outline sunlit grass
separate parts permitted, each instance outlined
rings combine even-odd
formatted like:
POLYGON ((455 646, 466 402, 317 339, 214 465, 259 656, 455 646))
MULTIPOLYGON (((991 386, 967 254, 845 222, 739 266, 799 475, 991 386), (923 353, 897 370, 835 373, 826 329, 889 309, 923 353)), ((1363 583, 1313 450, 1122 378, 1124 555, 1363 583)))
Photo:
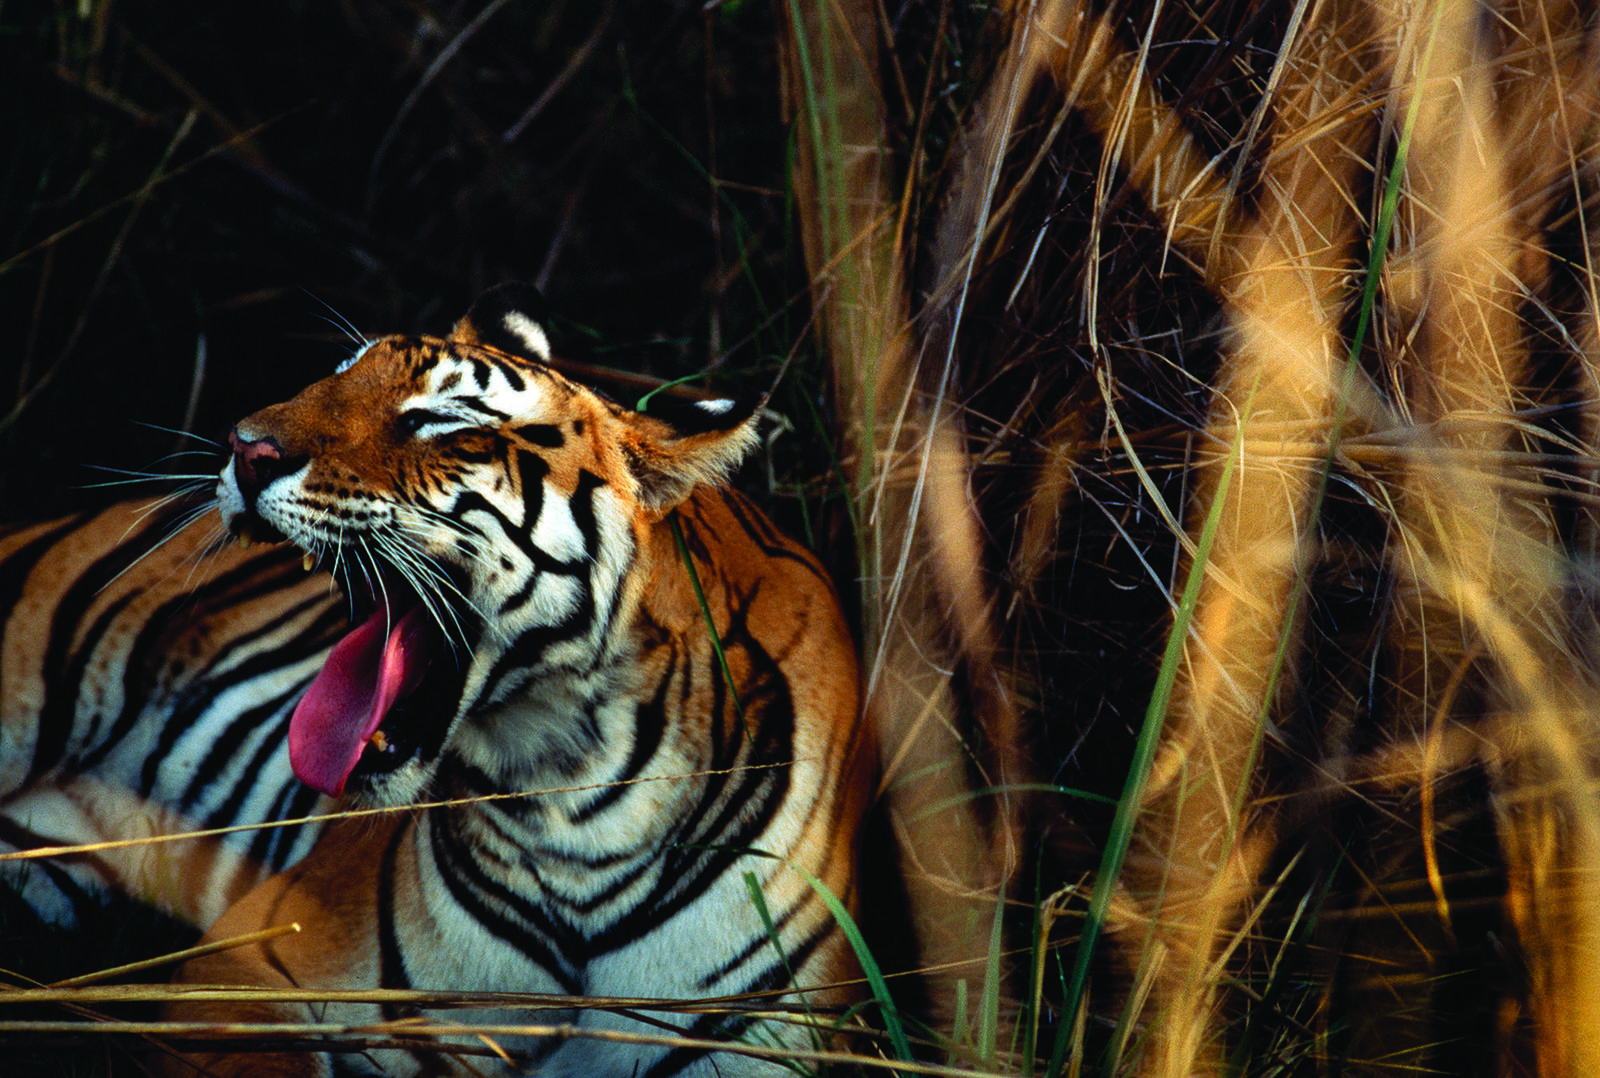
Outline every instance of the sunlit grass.
MULTIPOLYGON (((1214 120, 1239 138, 1215 157, 1199 149, 1206 87, 1181 82, 1169 39, 1227 39, 1231 29, 1144 6, 1093 16, 1064 3, 1017 9, 944 170, 946 189, 896 232, 933 239, 937 273, 917 290, 879 298, 882 319, 909 301, 907 330, 878 358, 846 332, 832 338, 840 392, 877 405, 846 437, 873 480, 861 511, 875 557, 862 572, 878 721, 907 873, 932 894, 919 937, 928 953, 998 953, 978 911, 1019 888, 1011 836, 1060 828, 1022 797, 922 829, 917 786, 982 786, 1016 764, 1016 716, 1054 724, 1031 672, 1051 667, 1051 641, 1029 636, 1017 613, 1048 599, 988 572, 1012 560, 1005 536, 1027 538, 1033 570, 1094 545, 1151 545, 1141 564, 1164 595, 1167 647, 1145 691, 1146 719, 1109 829, 1089 832, 1097 857, 1038 861, 1029 936, 1047 949, 1007 951, 1014 1015, 1054 1013, 1048 1040, 988 1028, 989 1046, 1032 1043, 1023 1071, 1176 1074, 1421 1066, 1526 1051, 1552 1072, 1584 1071, 1588 972, 1565 956, 1594 930, 1587 899, 1594 863, 1592 614, 1559 582, 1590 579, 1593 296, 1586 245, 1564 308, 1543 301, 1553 261, 1528 254, 1529 236, 1590 206, 1584 131, 1593 124, 1580 25, 1566 8, 1513 24, 1505 47, 1524 61, 1510 92, 1492 82, 1481 25, 1448 4, 1368 21, 1345 9, 1285 8, 1272 54, 1208 72, 1236 98, 1214 120), (1132 306, 1173 266, 1190 266, 1217 306, 1210 342, 1154 333, 1164 315, 1132 306), (1534 973, 1527 992, 1506 982, 1492 953, 1451 927, 1457 916, 1480 927, 1489 907, 1519 926, 1534 973), (1056 254, 1069 288, 1040 280, 1042 256, 1072 210, 1033 191, 1094 188, 1083 246, 1056 254), (1554 325, 1572 388, 1554 394, 1532 371, 1528 321, 1554 325), (1157 261, 1112 246, 1131 195, 1153 213, 1157 261), (1364 623, 1327 615, 1330 556, 1359 550, 1361 570, 1338 593, 1344 609, 1365 602, 1364 623), (1127 517, 1076 512, 1077 535, 1059 525, 1067 506, 1105 486, 1124 492, 1127 517), (1409 1004, 1386 1014, 1362 971, 1388 963, 1409 1004), (1067 388, 1057 400, 994 397, 995 383, 1067 388), (1197 392, 1162 399, 1163 365, 1176 361, 1197 392), (1038 363, 1083 364, 1087 394, 1038 363), (1488 785, 1490 803, 1455 800, 1474 772, 1488 785), (1425 895, 1411 904, 1366 901, 1399 885, 1425 895), (1043 492, 1031 501, 1000 495, 1004 477, 1043 492), (1088 130, 1097 138, 1076 159, 1062 132, 1088 130), (1462 874, 1439 867, 1465 855, 1485 867, 1462 874), (1215 364, 1181 367, 1185 344, 1215 364), (1155 403, 1167 425, 1128 414, 1155 403), (1023 503, 1013 522, 981 512, 1023 503)), ((970 969, 928 973, 955 1040, 970 1040, 970 969)), ((857 189, 801 185, 814 213, 878 222, 857 189)), ((811 258, 819 297, 832 296, 849 244, 811 258)), ((1093 608, 1041 618, 1091 636, 1116 620, 1093 608)), ((815 110, 888 97, 857 89, 806 99, 815 110)), ((859 159, 898 144, 889 130, 849 146, 859 159)), ((925 172, 916 144, 898 167, 925 172)))
MULTIPOLYGON (((908 924, 914 954, 866 934, 880 974, 858 1040, 789 1057, 802 1070, 969 1074, 1592 1073, 1600 1053, 1600 907, 1596 584, 1600 312, 1593 261, 1596 68, 1586 13, 1559 3, 1481 13, 1469 5, 1289 5, 1193 10, 1153 4, 913 5, 889 17, 874 4, 783 2, 772 16, 792 154, 781 239, 741 213, 716 173, 630 85, 619 101, 707 183, 735 252, 722 270, 748 288, 751 315, 733 332, 766 376, 780 369, 810 466, 773 480, 817 542, 853 579, 889 842, 864 854, 903 877, 906 895, 865 895, 863 924, 908 924), (803 266, 812 308, 759 258, 763 239, 803 266)), ((29 1000, 90 1006, 120 998, 86 989, 29 1000)))

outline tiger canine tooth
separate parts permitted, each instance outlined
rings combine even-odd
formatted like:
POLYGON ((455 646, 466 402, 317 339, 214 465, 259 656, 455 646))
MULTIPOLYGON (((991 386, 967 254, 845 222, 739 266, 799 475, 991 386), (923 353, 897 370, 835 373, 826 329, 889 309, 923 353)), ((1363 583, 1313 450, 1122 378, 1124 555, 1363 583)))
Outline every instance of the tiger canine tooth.
POLYGON ((381 729, 374 731, 369 739, 369 744, 375 749, 380 752, 388 752, 390 747, 386 736, 381 729))
POLYGON ((314 570, 315 564, 315 559, 313 554, 308 551, 303 556, 301 564, 304 571, 308 573, 314 570))

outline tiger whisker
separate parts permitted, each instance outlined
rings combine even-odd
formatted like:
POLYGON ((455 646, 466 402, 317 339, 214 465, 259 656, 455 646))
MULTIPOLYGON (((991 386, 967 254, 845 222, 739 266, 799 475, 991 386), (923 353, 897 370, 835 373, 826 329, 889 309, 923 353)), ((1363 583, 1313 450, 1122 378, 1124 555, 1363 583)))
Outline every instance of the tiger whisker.
MULTIPOLYGON (((136 519, 140 524, 153 513, 159 511, 168 505, 205 489, 202 483, 195 481, 186 484, 144 505, 137 511, 136 519)), ((201 513, 214 509, 217 501, 213 498, 196 507, 196 512, 201 513)))
POLYGON ((221 442, 190 431, 145 421, 133 420, 136 425, 149 429, 193 439, 220 450, 224 448, 221 442))
MULTIPOLYGON (((214 516, 210 535, 203 540, 191 558, 191 569, 185 581, 185 590, 192 589, 195 577, 204 571, 209 563, 215 561, 226 546, 230 537, 219 516, 214 516)), ((212 512, 215 505, 208 505, 203 508, 207 512, 212 512)), ((189 523, 199 520, 199 516, 191 516, 189 523)))
POLYGON ((90 483, 76 484, 73 489, 92 490, 122 487, 158 481, 184 480, 186 484, 175 493, 181 496, 202 490, 215 478, 204 475, 178 475, 153 473, 141 475, 136 473, 126 473, 130 478, 98 481, 90 483))
POLYGON ((406 506, 421 519, 416 521, 406 520, 397 516, 395 525, 415 529, 420 524, 427 524, 451 532, 455 537, 465 539, 475 543, 481 541, 482 537, 448 514, 425 504, 413 502, 406 506))
MULTIPOLYGON (((369 569, 362 559, 363 547, 359 536, 355 541, 350 543, 346 548, 350 555, 349 564, 356 571, 360 572, 365 583, 366 592, 375 596, 378 594, 378 586, 375 581, 376 571, 376 564, 369 569)), ((347 593, 352 597, 359 593, 352 575, 348 581, 350 585, 347 589, 347 593)))
POLYGON ((466 630, 457 616, 453 604, 447 601, 441 589, 441 585, 453 592, 482 618, 482 613, 450 578, 419 552, 398 542, 392 537, 379 533, 373 538, 380 546, 385 557, 416 593, 453 649, 458 641, 464 649, 467 645, 466 630), (446 625, 446 614, 450 624, 446 625))
MULTIPOLYGON (((412 524, 402 523, 397 525, 396 530, 408 536, 423 540, 436 540, 437 536, 432 532, 418 524, 412 524)), ((479 543, 473 542, 464 545, 463 551, 472 562, 479 565, 490 565, 490 555, 488 551, 481 549, 479 543)))
MULTIPOLYGON (((146 560, 207 514, 215 511, 216 501, 211 499, 180 515, 164 535, 105 582, 99 590, 104 591, 146 560)), ((138 510, 123 535, 124 540, 152 514, 173 503, 191 495, 200 488, 198 484, 189 484, 165 495, 138 510)))
POLYGON ((340 331, 361 349, 373 343, 362 334, 353 322, 325 300, 309 290, 305 290, 306 295, 324 307, 330 314, 317 316, 340 331))
POLYGON ((375 554, 366 545, 366 537, 362 536, 360 541, 351 550, 360 566, 360 555, 365 554, 371 567, 370 571, 363 569, 372 593, 377 599, 385 615, 385 634, 386 638, 392 631, 392 605, 389 598, 386 584, 375 554))
POLYGON ((373 538, 384 558, 396 571, 416 595, 454 651, 457 642, 466 647, 466 631, 455 614, 453 606, 445 600, 438 587, 439 582, 449 584, 448 579, 429 566, 416 560, 416 553, 379 534, 373 538), (447 625, 445 614, 450 618, 447 625))
POLYGON ((465 550, 477 564, 488 564, 489 552, 485 550, 483 537, 469 530, 459 522, 445 514, 428 506, 414 503, 408 507, 421 519, 413 520, 398 517, 392 522, 395 529, 420 539, 437 541, 437 536, 425 525, 432 525, 452 532, 455 538, 462 541, 465 550))
MULTIPOLYGON (((377 564, 380 559, 392 567, 416 594, 454 651, 468 647, 468 632, 455 611, 458 603, 451 600, 449 593, 481 618, 485 615, 433 559, 391 533, 383 531, 366 532, 354 537, 347 535, 347 521, 333 519, 331 514, 324 511, 318 533, 336 532, 336 536, 326 543, 334 552, 333 577, 342 581, 347 597, 359 593, 348 567, 353 560, 366 580, 366 589, 392 611, 389 595, 381 593, 383 576, 377 564)), ((414 521, 393 521, 394 531, 423 538, 438 538, 414 521)), ((457 529, 458 525, 430 510, 425 510, 457 529)), ((481 561, 483 554, 473 549, 470 556, 481 561)), ((313 553, 314 558, 324 556, 325 551, 320 549, 313 553)))
MULTIPOLYGON (((181 480, 215 482, 217 477, 215 472, 185 473, 175 473, 159 471, 148 471, 115 467, 106 465, 92 463, 86 466, 93 470, 111 474, 147 479, 181 480)), ((172 454, 156 462, 172 459, 172 454)), ((204 453, 197 450, 192 453, 204 453)))

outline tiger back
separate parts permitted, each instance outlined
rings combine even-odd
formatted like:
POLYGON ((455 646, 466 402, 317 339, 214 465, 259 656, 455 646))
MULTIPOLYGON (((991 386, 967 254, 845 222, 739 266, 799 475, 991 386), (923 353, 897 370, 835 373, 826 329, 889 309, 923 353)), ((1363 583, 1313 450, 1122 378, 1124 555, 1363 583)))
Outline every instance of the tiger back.
MULTIPOLYGON (((530 290, 512 285, 486 295, 448 338, 384 338, 298 397, 240 422, 219 490, 223 519, 235 535, 282 540, 337 575, 361 609, 294 707, 285 736, 294 770, 306 784, 358 805, 406 810, 336 826, 303 862, 257 888, 211 928, 212 939, 298 922, 301 932, 193 961, 179 972, 179 983, 551 993, 558 997, 687 1000, 755 995, 761 1005, 827 1009, 854 1000, 855 960, 822 892, 854 902, 853 849, 868 789, 854 650, 831 588, 815 559, 720 482, 754 442, 754 402, 687 405, 668 417, 623 408, 551 370, 530 290)), ((553 1039, 496 1028, 492 1040, 523 1064, 551 1074, 778 1073, 777 1061, 710 1051, 706 1039, 735 1037, 770 1046, 815 1044, 814 1031, 732 1010, 698 1014, 675 1006, 642 1017, 555 1000, 536 1011, 449 1011, 451 1021, 569 1026, 553 1039), (663 1027, 688 1033, 691 1042, 661 1044, 663 1027)), ((166 1017, 210 1022, 252 1019, 363 1025, 415 1013, 383 1004, 321 1002, 262 1005, 174 1004, 166 1017)), ((474 1037, 338 1057, 340 1073, 469 1073, 450 1045, 482 1046, 474 1037)), ((210 1073, 332 1073, 334 1057, 289 1053, 273 1059, 208 1055, 190 1061, 210 1073)))
POLYGON ((329 800, 295 779, 284 741, 290 714, 345 623, 345 604, 287 548, 218 547, 223 533, 212 512, 199 519, 193 503, 173 501, 153 507, 124 505, 0 534, 0 879, 45 921, 71 927, 99 914, 108 894, 126 892, 194 926, 205 927, 260 880, 305 855, 321 832, 318 824, 296 822, 330 808, 329 800), (27 856, 40 848, 129 842, 47 861, 27 856), (288 820, 286 826, 226 832, 226 828, 288 820), (214 833, 177 841, 147 841, 197 831, 214 833))

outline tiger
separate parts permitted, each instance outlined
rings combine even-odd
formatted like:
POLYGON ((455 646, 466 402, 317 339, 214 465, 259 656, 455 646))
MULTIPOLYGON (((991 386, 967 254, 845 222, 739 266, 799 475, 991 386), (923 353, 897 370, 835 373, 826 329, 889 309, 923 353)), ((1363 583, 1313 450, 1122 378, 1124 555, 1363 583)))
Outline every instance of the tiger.
MULTIPOLYGON (((785 1069, 772 1051, 722 1052, 726 1042, 805 1049, 858 994, 859 964, 845 925, 859 900, 854 852, 873 786, 854 642, 822 564, 725 482, 755 444, 762 398, 622 405, 554 369, 537 291, 508 283, 482 296, 446 336, 387 336, 366 343, 330 376, 236 424, 217 486, 217 516, 148 549, 181 510, 121 511, 18 533, 0 573, 0 592, 20 579, 47 639, 6 638, 6 742, 8 843, 39 844, 65 798, 93 817, 98 796, 149 804, 143 827, 289 820, 340 805, 368 810, 331 823, 247 831, 244 848, 203 846, 172 874, 204 894, 172 899, 220 941, 295 923, 300 931, 194 958, 177 968, 173 984, 542 993, 558 998, 536 1010, 449 1011, 450 1022, 560 1026, 561 1036, 494 1033, 489 1057, 481 1037, 418 1039, 360 1052, 235 1053, 215 1044, 167 1058, 165 1074, 467 1074, 498 1066, 555 1074, 769 1074, 785 1069), (746 997, 761 1006, 642 1011, 646 1001, 746 997), (581 1006, 572 996, 632 999, 627 1011, 581 1006)), ((373 1002, 207 1003, 179 994, 162 1015, 175 1022, 314 1022, 357 1027, 432 1012, 373 1002)), ((103 886, 128 887, 149 866, 94 862, 103 886)), ((41 878, 66 895, 85 867, 46 864, 41 878)))

